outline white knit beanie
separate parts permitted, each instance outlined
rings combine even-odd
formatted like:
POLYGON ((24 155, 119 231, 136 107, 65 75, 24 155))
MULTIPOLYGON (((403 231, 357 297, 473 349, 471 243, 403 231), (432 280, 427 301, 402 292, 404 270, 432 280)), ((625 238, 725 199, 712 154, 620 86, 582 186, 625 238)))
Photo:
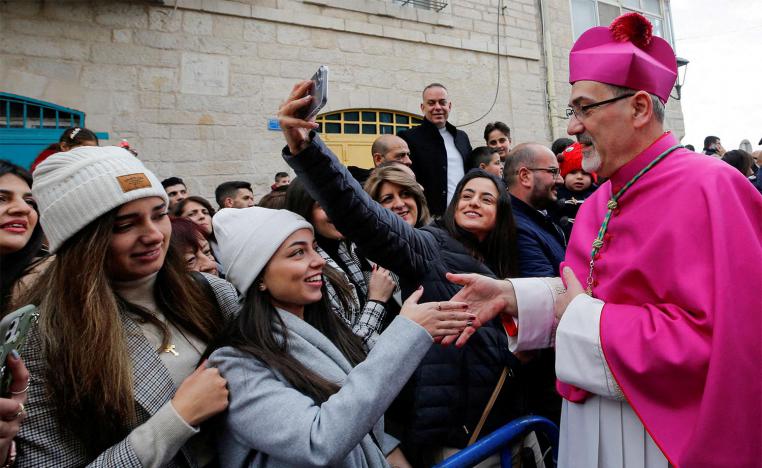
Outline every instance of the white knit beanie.
POLYGON ((258 207, 240 209, 226 208, 218 211, 213 218, 213 228, 219 248, 220 258, 218 259, 226 268, 226 279, 233 284, 240 293, 245 295, 249 288, 284 241, 297 230, 305 228, 313 230, 312 225, 300 216, 287 210, 277 210, 258 207))
POLYGON ((102 147, 82 146, 69 151, 54 154, 41 163, 34 172, 32 192, 38 204, 42 228, 49 242, 50 251, 54 252, 68 239, 97 218, 120 205, 137 199, 156 196, 168 203, 168 197, 158 178, 150 171, 133 154, 122 148, 111 146, 102 147))

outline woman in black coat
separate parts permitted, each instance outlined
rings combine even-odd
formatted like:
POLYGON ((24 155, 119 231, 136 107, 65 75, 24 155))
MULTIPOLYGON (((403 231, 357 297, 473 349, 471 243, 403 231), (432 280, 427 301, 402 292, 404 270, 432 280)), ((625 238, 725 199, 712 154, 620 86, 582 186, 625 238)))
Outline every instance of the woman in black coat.
MULTIPOLYGON (((369 259, 399 275, 404 299, 421 283, 424 289, 422 301, 449 300, 461 288, 446 279, 445 273, 477 273, 500 278, 515 276, 517 269, 516 238, 510 202, 502 181, 480 170, 469 172, 458 185, 454 196, 442 220, 421 228, 413 228, 401 218, 382 207, 368 196, 333 154, 311 130, 316 125, 294 117, 296 111, 308 103, 309 97, 302 98, 311 82, 297 84, 280 112, 280 121, 288 144, 283 156, 303 181, 307 189, 345 236, 354 242, 369 259)), ((478 422, 504 368, 517 363, 509 351, 505 332, 498 321, 481 327, 463 349, 433 347, 398 400, 396 418, 402 429, 397 435, 401 436, 407 454, 415 444, 419 463, 428 463, 426 455, 444 446, 460 448, 465 446, 478 422)), ((520 403, 511 392, 515 386, 509 378, 502 393, 503 402, 495 405, 481 433, 483 435, 521 414, 520 403)))

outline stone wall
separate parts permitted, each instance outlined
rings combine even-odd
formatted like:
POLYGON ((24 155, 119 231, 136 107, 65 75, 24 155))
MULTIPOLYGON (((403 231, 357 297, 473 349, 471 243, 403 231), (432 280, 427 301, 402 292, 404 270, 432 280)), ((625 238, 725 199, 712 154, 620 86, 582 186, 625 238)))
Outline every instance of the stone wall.
MULTIPOLYGON (((549 143, 554 136, 564 136, 566 122, 560 118, 568 97, 568 52, 572 43, 568 0, 545 0, 546 20, 551 40, 554 101, 549 115, 539 2, 532 0, 509 1, 499 10, 497 0, 455 0, 440 12, 399 6, 388 0, 176 0, 156 0, 152 2, 59 0, 0 0, 0 90, 48 101, 87 112, 87 127, 110 134, 112 144, 125 137, 139 150, 141 158, 162 177, 176 175, 185 178, 191 191, 210 198, 217 183, 233 179, 250 180, 260 196, 267 191, 275 172, 286 169, 279 155, 283 140, 279 132, 267 131, 267 118, 272 118, 295 81, 309 77, 322 63, 330 67, 329 102, 326 111, 360 107, 384 108, 419 113, 420 90, 434 80, 448 86, 453 103, 452 122, 460 125, 482 117, 490 108, 498 90, 495 106, 481 121, 464 127, 475 146, 483 144, 482 131, 488 121, 503 120, 512 128, 514 140, 549 143), (501 29, 499 56, 497 52, 497 27, 501 29)), ((669 114, 682 125, 680 107, 669 114)))

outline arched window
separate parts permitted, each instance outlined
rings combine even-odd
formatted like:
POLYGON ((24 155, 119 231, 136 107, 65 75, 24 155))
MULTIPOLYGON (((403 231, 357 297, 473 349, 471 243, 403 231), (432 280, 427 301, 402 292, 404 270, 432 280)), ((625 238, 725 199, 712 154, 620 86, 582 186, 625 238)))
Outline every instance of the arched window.
MULTIPOLYGON (((50 144, 58 141, 63 131, 70 126, 85 126, 85 112, 34 99, 8 93, 0 92, 0 158, 9 160, 24 167, 28 168, 37 155, 50 144)), ((108 133, 97 133, 98 137, 102 139, 108 138, 108 133)))
POLYGON ((346 165, 368 168, 373 167, 372 157, 370 149, 373 142, 378 136, 385 134, 396 134, 400 131, 414 127, 422 123, 422 117, 414 114, 386 109, 345 109, 318 115, 315 121, 319 124, 318 131, 326 144, 339 158, 346 165))

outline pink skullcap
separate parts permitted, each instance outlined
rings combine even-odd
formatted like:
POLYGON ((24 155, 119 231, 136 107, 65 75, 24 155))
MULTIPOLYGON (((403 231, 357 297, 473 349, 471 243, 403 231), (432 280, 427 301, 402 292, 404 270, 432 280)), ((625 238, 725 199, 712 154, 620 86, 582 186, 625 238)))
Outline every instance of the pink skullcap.
POLYGON ((663 39, 651 35, 652 25, 646 18, 637 13, 628 13, 615 19, 609 28, 603 27, 594 27, 583 33, 572 47, 569 60, 570 74, 569 82, 572 84, 578 81, 589 80, 648 92, 657 96, 666 103, 677 77, 677 66, 675 53, 669 44, 663 39))

